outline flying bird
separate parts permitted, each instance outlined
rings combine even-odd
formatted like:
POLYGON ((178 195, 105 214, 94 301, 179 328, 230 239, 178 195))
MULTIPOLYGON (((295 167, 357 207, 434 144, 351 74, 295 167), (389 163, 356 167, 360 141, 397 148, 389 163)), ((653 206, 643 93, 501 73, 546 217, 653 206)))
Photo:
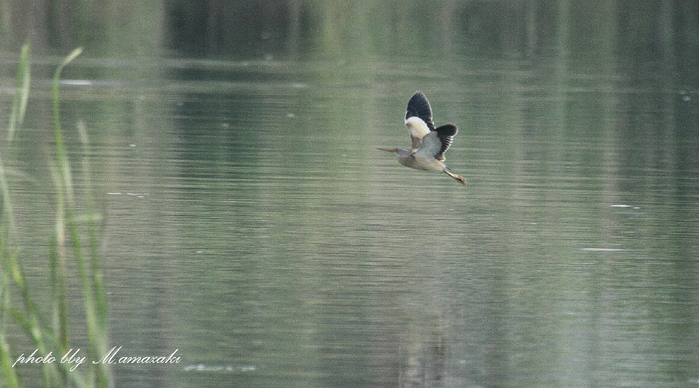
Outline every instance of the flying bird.
POLYGON ((443 172, 462 184, 468 183, 463 177, 453 173, 445 163, 444 155, 450 146, 458 130, 454 124, 445 124, 435 128, 432 118, 432 110, 428 100, 421 91, 416 91, 409 100, 405 117, 405 124, 409 132, 412 144, 410 149, 404 148, 377 148, 383 151, 395 153, 400 164, 418 170, 443 172))

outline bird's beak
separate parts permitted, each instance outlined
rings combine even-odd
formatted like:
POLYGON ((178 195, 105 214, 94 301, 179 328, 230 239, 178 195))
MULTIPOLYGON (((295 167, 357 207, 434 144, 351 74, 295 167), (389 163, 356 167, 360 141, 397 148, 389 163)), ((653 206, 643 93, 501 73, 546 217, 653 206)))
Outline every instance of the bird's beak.
POLYGON ((388 152, 396 153, 396 149, 390 149, 382 148, 378 148, 376 149, 388 152))

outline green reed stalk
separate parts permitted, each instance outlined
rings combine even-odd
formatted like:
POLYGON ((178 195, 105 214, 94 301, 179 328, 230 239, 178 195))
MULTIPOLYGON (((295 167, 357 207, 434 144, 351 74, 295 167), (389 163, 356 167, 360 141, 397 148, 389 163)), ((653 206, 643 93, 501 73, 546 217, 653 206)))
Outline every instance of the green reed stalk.
MULTIPOLYGON (((0 213, 0 259, 2 263, 0 278, 0 319, 2 323, 0 327, 0 367, 5 377, 5 381, 9 387, 20 387, 16 371, 12 366, 11 352, 4 330, 7 325, 8 318, 5 313, 18 322, 28 334, 38 348, 45 352, 47 348, 38 327, 39 319, 36 306, 29 294, 29 290, 21 267, 16 256, 16 250, 13 246, 12 238, 14 229, 10 192, 6 177, 1 155, 0 156, 0 192, 2 196, 0 213), (26 313, 20 311, 12 307, 10 287, 11 282, 17 287, 21 295, 26 313)), ((21 124, 24 116, 30 83, 29 71, 30 67, 30 50, 28 45, 24 45, 21 52, 16 83, 17 87, 11 110, 10 121, 8 125, 8 140, 12 140, 14 132, 21 124)), ((48 369, 44 369, 45 376, 51 374, 48 369)))
POLYGON ((24 44, 22 48, 18 70, 18 74, 16 84, 16 92, 14 96, 8 127, 8 141, 12 141, 15 132, 18 126, 22 125, 26 111, 29 96, 30 76, 30 48, 28 44, 24 44))
MULTIPOLYGON (((56 243, 59 268, 65 266, 65 255, 66 231, 70 238, 72 250, 78 267, 78 272, 82 287, 85 307, 87 332, 89 348, 88 353, 91 359, 98 360, 105 354, 108 344, 107 336, 106 299, 103 286, 98 254, 98 246, 95 233, 94 216, 91 200, 91 192, 88 178, 86 188, 86 200, 88 243, 90 250, 91 264, 89 269, 81 242, 81 236, 77 220, 70 205, 74 203, 74 194, 70 166, 66 152, 61 129, 59 88, 62 69, 82 52, 80 48, 73 51, 56 70, 54 77, 53 98, 56 175, 57 205, 56 243)), ((111 384, 111 377, 107 364, 98 364, 95 372, 97 386, 106 387, 111 384)), ((87 133, 83 124, 79 124, 79 129, 83 146, 87 148, 87 133)), ((66 309, 60 309, 60 322, 65 323, 67 313, 66 309)), ((83 166, 89 174, 89 166, 86 157, 83 161, 83 166)), ((67 340, 61 344, 68 350, 67 340)))
MULTIPOLYGON (((4 329, 8 318, 14 320, 27 335, 41 356, 51 353, 59 358, 70 349, 66 284, 68 278, 66 266, 69 250, 76 261, 85 307, 89 357, 94 360, 100 359, 106 352, 108 344, 106 295, 101 274, 95 223, 96 217, 93 209, 87 156, 83 160, 82 167, 86 177, 85 202, 90 263, 88 267, 81 240, 80 226, 74 212, 76 206, 70 167, 61 130, 59 88, 62 69, 81 53, 82 49, 76 49, 62 62, 55 72, 53 82, 53 125, 55 144, 55 155, 53 173, 56 192, 56 221, 49 252, 50 278, 53 294, 51 301, 53 312, 52 323, 46 322, 32 297, 12 241, 14 226, 11 212, 12 204, 0 154, 0 249, 0 367, 6 387, 21 387, 4 329), (18 290, 22 301, 22 308, 15 306, 10 296, 11 285, 18 290)), ((88 368, 87 376, 77 370, 70 371, 70 364, 56 362, 43 364, 44 386, 109 387, 114 385, 109 365, 100 364, 94 368, 88 361, 82 367, 88 368)), ((25 46, 22 51, 18 72, 17 84, 22 86, 16 91, 7 138, 12 139, 15 130, 20 126, 26 107, 29 85, 29 47, 25 46)), ((78 128, 84 147, 88 147, 87 132, 83 123, 79 123, 78 128)))

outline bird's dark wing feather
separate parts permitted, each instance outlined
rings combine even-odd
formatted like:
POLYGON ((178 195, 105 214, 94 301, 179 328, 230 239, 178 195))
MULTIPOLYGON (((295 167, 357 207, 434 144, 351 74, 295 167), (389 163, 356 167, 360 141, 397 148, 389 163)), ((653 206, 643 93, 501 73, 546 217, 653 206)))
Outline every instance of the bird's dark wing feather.
POLYGON ((444 153, 447 151, 451 144, 455 135, 457 134, 458 130, 456 126, 452 124, 445 124, 436 128, 437 136, 441 143, 441 147, 439 152, 434 156, 436 160, 445 161, 444 153))
POLYGON ((432 120, 432 110, 430 105, 425 95, 421 91, 417 91, 410 99, 408 103, 405 119, 407 120, 410 117, 416 116, 423 120, 431 131, 435 130, 434 124, 432 120))

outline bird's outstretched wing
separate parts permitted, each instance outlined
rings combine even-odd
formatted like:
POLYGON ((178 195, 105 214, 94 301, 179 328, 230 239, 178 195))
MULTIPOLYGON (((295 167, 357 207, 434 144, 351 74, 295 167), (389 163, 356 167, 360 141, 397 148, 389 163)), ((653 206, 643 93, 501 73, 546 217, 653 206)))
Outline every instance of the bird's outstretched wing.
POLYGON ((416 157, 429 158, 433 158, 440 161, 444 161, 445 159, 444 154, 450 146, 458 130, 456 126, 452 124, 445 124, 437 128, 424 137, 421 145, 417 152, 415 153, 416 157))
POLYGON ((423 92, 417 90, 410 99, 407 107, 405 119, 407 120, 411 117, 417 117, 421 119, 427 126, 430 131, 435 129, 434 125, 432 121, 432 110, 429 102, 423 92))
POLYGON ((429 102, 425 96, 421 91, 418 91, 413 94, 408 103, 405 118, 405 124, 409 131, 412 143, 411 147, 414 153, 420 148, 423 137, 435 130, 434 124, 432 120, 432 111, 429 102))

